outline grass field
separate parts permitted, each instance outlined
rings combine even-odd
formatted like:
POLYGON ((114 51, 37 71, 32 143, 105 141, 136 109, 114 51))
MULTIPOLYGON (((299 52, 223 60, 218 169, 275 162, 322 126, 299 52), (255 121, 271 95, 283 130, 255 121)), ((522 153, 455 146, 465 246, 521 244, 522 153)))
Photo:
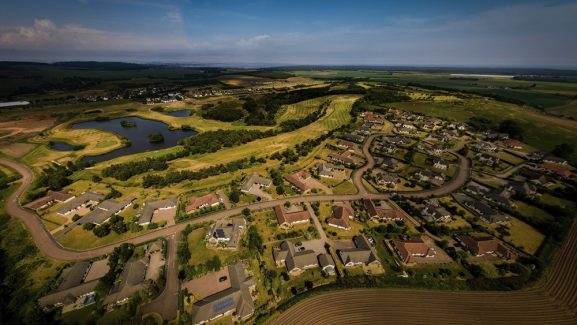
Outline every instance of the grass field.
POLYGON ((489 100, 481 99, 475 96, 474 98, 454 103, 440 102, 410 102, 396 103, 391 106, 410 111, 423 113, 427 115, 462 121, 467 121, 474 116, 480 116, 487 117, 496 124, 506 119, 511 119, 517 121, 524 129, 524 142, 541 150, 551 150, 555 145, 564 142, 577 146, 577 122, 563 119, 551 116, 547 116, 529 108, 523 108, 516 105, 489 100))
POLYGON ((511 241, 514 244, 522 248, 530 254, 534 254, 540 246, 545 238, 546 237, 537 230, 531 226, 524 222, 515 218, 511 218, 509 229, 510 236, 507 236, 503 239, 511 241))
POLYGON ((129 231, 120 235, 112 231, 105 237, 96 237, 93 232, 85 230, 81 227, 76 227, 61 238, 60 238, 59 242, 63 247, 75 249, 86 249, 98 247, 140 235, 141 235, 149 231, 145 229, 139 232, 135 233, 129 231))

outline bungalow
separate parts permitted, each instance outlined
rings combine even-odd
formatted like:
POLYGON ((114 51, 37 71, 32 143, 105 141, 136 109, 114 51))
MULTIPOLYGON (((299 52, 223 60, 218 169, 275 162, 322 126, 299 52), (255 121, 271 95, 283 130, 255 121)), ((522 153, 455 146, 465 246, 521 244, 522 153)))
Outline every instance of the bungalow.
POLYGON ((138 215, 139 216, 138 225, 144 226, 150 224, 153 220, 154 216, 158 213, 162 212, 171 215, 173 219, 176 213, 178 199, 176 197, 159 200, 150 200, 144 203, 138 215))
POLYGON ((382 115, 374 113, 374 112, 367 111, 360 114, 362 116, 365 123, 373 123, 382 124, 384 119, 384 118, 382 115))
POLYGON ((334 275, 336 274, 335 269, 335 264, 333 259, 331 255, 324 253, 318 255, 319 265, 324 273, 328 275, 334 275))
POLYGON ((436 250, 425 243, 422 237, 414 237, 410 239, 405 241, 399 240, 392 240, 391 242, 393 247, 401 259, 402 263, 409 264, 416 263, 415 257, 423 257, 428 258, 436 256, 436 250))
POLYGON ((377 184, 383 186, 387 187, 392 188, 397 184, 400 183, 400 178, 394 174, 383 172, 376 174, 375 180, 377 184))
POLYGON ((225 316, 232 316, 232 323, 241 323, 253 316, 254 312, 253 294, 256 284, 252 276, 246 276, 242 262, 237 262, 236 264, 230 265, 224 270, 209 274, 199 279, 202 283, 214 288, 209 296, 203 296, 192 305, 192 319, 191 323, 194 325, 205 324, 225 316), (221 281, 223 271, 225 272, 226 281, 221 281))
POLYGON ((345 167, 342 165, 335 165, 330 163, 320 162, 322 163, 318 163, 317 168, 319 177, 334 178, 345 178, 346 176, 345 167))
POLYGON ((355 151, 358 147, 356 143, 350 141, 344 140, 338 140, 336 144, 337 147, 345 149, 351 151, 355 151))
POLYGON ((517 140, 513 139, 507 139, 502 141, 503 146, 510 148, 517 149, 522 149, 523 147, 523 143, 517 140))
POLYGON ((478 161, 487 165, 491 167, 500 163, 500 159, 496 157, 494 157, 485 153, 479 153, 474 157, 476 157, 478 161))
POLYGON ((311 179, 311 175, 307 172, 302 170, 285 176, 285 179, 296 189, 302 193, 306 193, 312 189, 313 188, 307 181, 311 179))
POLYGON ((53 204, 54 202, 63 203, 67 202, 71 200, 76 197, 74 195, 69 193, 56 191, 48 190, 47 195, 43 197, 29 203, 25 207, 29 208, 33 210, 41 210, 46 208, 53 204))
POLYGON ((127 262, 125 265, 120 277, 120 281, 112 288, 109 295, 105 297, 104 302, 105 305, 112 304, 110 305, 126 303, 134 294, 140 291, 149 288, 145 280, 148 265, 149 257, 150 256, 146 255, 136 260, 127 262))
POLYGON ((332 160, 350 167, 351 166, 355 165, 355 160, 350 157, 352 156, 343 153, 339 154, 334 154, 332 153, 327 156, 332 160))
POLYGON ((568 178, 572 176, 573 174, 571 171, 556 164, 552 163, 543 163, 539 165, 538 164, 537 168, 557 175, 563 178, 568 178))
POLYGON ((219 196, 214 193, 210 193, 201 197, 191 196, 188 200, 188 202, 185 208, 185 213, 189 214, 201 209, 210 207, 214 207, 218 206, 224 202, 219 196))
POLYGON ((450 163, 437 157, 432 157, 429 161, 434 168, 442 170, 446 170, 449 166, 450 163))
POLYGON ((431 205, 427 205, 421 212, 423 216, 424 219, 428 222, 432 222, 436 223, 445 222, 451 219, 451 215, 445 208, 441 207, 436 207, 431 205))
POLYGON ((429 153, 435 155, 442 155, 445 150, 443 145, 436 144, 430 147, 429 153))
MULTIPOLYGON (((49 309, 53 307, 70 306, 69 310, 80 308, 95 302, 95 290, 100 278, 106 274, 106 272, 98 272, 99 274, 92 274, 92 270, 96 264, 101 264, 101 260, 92 263, 83 261, 84 262, 78 262, 71 266, 63 270, 62 274, 63 280, 56 290, 42 297, 38 301, 39 305, 45 309, 49 309), (91 274, 89 279, 89 274, 91 274)), ((107 271, 106 264, 103 270, 107 271)))
POLYGON ((412 143, 411 139, 401 135, 397 135, 397 136, 390 138, 388 138, 387 142, 397 145, 409 145, 412 143))
POLYGON ((128 197, 127 199, 121 202, 110 200, 106 200, 98 205, 78 222, 81 224, 92 223, 97 225, 101 225, 107 222, 113 215, 117 215, 131 205, 136 198, 134 197, 128 197))
POLYGON ((241 191, 246 193, 250 192, 253 188, 253 187, 261 189, 264 187, 269 187, 272 183, 272 181, 263 177, 262 177, 255 173, 254 173, 242 183, 241 187, 241 191))
POLYGON ((397 168, 398 161, 392 158, 386 157, 382 160, 381 166, 386 167, 384 168, 390 169, 392 170, 397 168))
POLYGON ((509 183, 509 185, 511 189, 515 194, 525 197, 531 197, 535 195, 537 193, 535 185, 532 184, 527 182, 517 181, 513 181, 509 183))
POLYGON ((367 215, 368 218, 374 221, 399 221, 404 220, 404 216, 402 212, 398 210, 394 209, 386 209, 376 206, 373 200, 369 199, 364 200, 364 204, 367 215))
POLYGON ((528 169, 524 168, 526 169, 522 169, 519 175, 523 177, 529 182, 537 185, 544 186, 550 182, 547 176, 538 172, 528 169))
POLYGON ((364 142, 365 138, 364 136, 356 134, 350 133, 345 133, 343 136, 344 139, 357 143, 361 143, 364 142))
POLYGON ((492 202, 497 205, 502 207, 509 208, 509 209, 514 207, 514 204, 510 201, 511 196, 511 192, 506 188, 496 188, 485 195, 485 197, 488 201, 492 202))
POLYGON ((504 215, 499 213, 481 201, 470 198, 461 199, 461 203, 471 210, 475 215, 484 221, 488 223, 503 223, 508 221, 508 217, 504 215))
POLYGON ((338 251, 338 254, 341 260, 345 267, 352 267, 362 265, 380 265, 380 261, 378 259, 376 254, 373 250, 367 239, 364 235, 356 236, 353 238, 354 248, 343 249, 338 251))
POLYGON ((485 151, 492 152, 496 151, 498 148, 494 143, 488 142, 477 142, 475 143, 469 145, 469 146, 476 151, 479 152, 485 151))
POLYGON ((548 155, 543 158, 543 162, 546 163, 556 164, 561 165, 565 165, 567 164, 567 160, 563 158, 558 157, 553 155, 548 155))
POLYGON ((296 250, 294 244, 287 241, 283 241, 279 248, 273 250, 273 256, 277 266, 278 267, 286 266, 289 275, 293 276, 300 275, 304 271, 308 269, 315 268, 319 266, 316 253, 312 250, 296 250))
POLYGON ((349 219, 354 219, 354 212, 352 208, 346 205, 336 205, 338 206, 333 206, 332 217, 327 220, 328 225, 334 227, 345 230, 350 230, 349 219))
POLYGON ((423 169, 413 174, 413 178, 418 181, 425 182, 437 183, 442 183, 445 179, 445 178, 442 174, 434 173, 429 170, 425 170, 423 169))
POLYGON ((495 254, 502 258, 507 259, 516 259, 516 254, 498 241, 495 237, 488 237, 476 238, 469 235, 458 235, 454 238, 464 247, 470 250, 473 256, 483 256, 487 254, 495 254))
POLYGON ((381 149, 383 152, 391 154, 396 152, 399 150, 395 145, 388 143, 381 145, 381 149))
POLYGON ((58 215, 67 216, 69 215, 84 207, 89 207, 99 202, 104 199, 104 195, 99 193, 89 192, 84 192, 78 197, 72 199, 68 201, 61 207, 56 211, 58 215))
POLYGON ((224 219, 217 220, 210 230, 208 234, 208 241, 210 245, 215 246, 222 245, 229 249, 235 249, 237 248, 243 233, 244 229, 246 229, 246 222, 244 218, 231 218, 230 220, 224 219))
POLYGON ((292 206, 290 212, 285 211, 285 207, 278 205, 274 207, 275 214, 277 218, 278 225, 282 228, 289 228, 296 224, 304 223, 308 223, 310 219, 310 215, 308 211, 299 209, 292 206))

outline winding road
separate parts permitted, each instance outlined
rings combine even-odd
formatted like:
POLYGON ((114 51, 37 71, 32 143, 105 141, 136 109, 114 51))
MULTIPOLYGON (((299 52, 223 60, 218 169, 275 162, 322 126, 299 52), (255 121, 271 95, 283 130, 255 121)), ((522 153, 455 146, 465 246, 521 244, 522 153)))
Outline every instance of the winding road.
MULTIPOLYGON (((381 194, 369 193, 362 183, 362 175, 369 169, 374 167, 375 162, 369 151, 371 143, 379 133, 368 137, 363 146, 363 152, 367 160, 365 165, 353 173, 353 182, 358 190, 358 194, 345 194, 341 195, 331 194, 298 196, 239 206, 210 214, 181 223, 156 230, 132 238, 107 245, 85 250, 76 250, 63 247, 53 237, 36 214, 22 207, 20 200, 23 194, 32 183, 34 176, 31 170, 26 166, 15 161, 0 157, 0 163, 15 170, 22 175, 19 187, 9 196, 5 206, 8 214, 21 220, 29 230, 36 245, 42 253, 51 258, 62 260, 82 260, 101 256, 112 252, 114 248, 123 243, 131 243, 137 245, 162 237, 168 239, 167 285, 164 291, 152 302, 142 307, 142 312, 157 312, 166 320, 171 320, 175 318, 178 299, 178 267, 176 261, 176 254, 177 236, 187 225, 208 222, 240 214, 244 208, 248 208, 252 211, 272 208, 287 201, 294 203, 307 203, 323 201, 351 201, 365 199, 389 199, 390 194, 381 194)), ((471 164, 469 160, 455 152, 453 152, 459 159, 459 166, 457 176, 442 186, 428 190, 409 192, 397 192, 399 196, 416 197, 427 197, 444 196, 456 190, 466 182, 470 175, 471 164)))

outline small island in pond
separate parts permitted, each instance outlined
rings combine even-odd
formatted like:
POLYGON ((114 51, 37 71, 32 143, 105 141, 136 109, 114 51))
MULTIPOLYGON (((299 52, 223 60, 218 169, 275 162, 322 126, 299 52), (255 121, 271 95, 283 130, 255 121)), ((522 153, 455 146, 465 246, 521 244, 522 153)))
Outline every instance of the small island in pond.
POLYGON ((164 137, 162 133, 158 132, 157 133, 153 133, 148 135, 148 139, 150 143, 159 143, 164 142, 164 137))
POLYGON ((136 122, 132 121, 124 120, 123 119, 120 123, 122 127, 128 128, 137 127, 137 126, 136 122))

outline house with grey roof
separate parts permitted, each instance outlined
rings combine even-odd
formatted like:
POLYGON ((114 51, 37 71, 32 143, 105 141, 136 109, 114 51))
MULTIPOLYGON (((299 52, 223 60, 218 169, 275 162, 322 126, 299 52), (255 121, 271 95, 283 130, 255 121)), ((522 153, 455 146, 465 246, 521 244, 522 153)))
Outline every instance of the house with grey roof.
POLYGON ((297 249, 293 243, 286 241, 281 243, 280 248, 278 248, 273 250, 273 256, 278 267, 285 266, 289 274, 293 276, 299 275, 307 269, 314 268, 319 266, 316 253, 312 250, 307 250, 300 246, 297 249))
POLYGON ((82 218, 80 219, 79 223, 82 224, 91 223, 99 225, 106 223, 113 216, 118 214, 123 211, 132 204, 132 202, 137 198, 133 197, 128 197, 126 200, 119 202, 112 200, 107 200, 100 203, 95 208, 82 218))
POLYGON ((208 236, 208 241, 210 245, 215 246, 231 249, 235 249, 238 248, 241 239, 245 229, 246 229, 246 222, 244 218, 233 218, 229 219, 221 219, 216 221, 209 231, 208 236))
POLYGON ((113 287, 108 296, 105 297, 104 304, 120 304, 126 302, 134 294, 148 287, 145 278, 149 256, 144 256, 136 260, 127 262, 121 275, 121 280, 113 287))
POLYGON ((79 196, 72 199, 68 201, 56 211, 58 215, 67 216, 75 212, 79 209, 85 207, 89 207, 96 204, 104 199, 105 196, 103 194, 91 192, 84 192, 79 196))
POLYGON ((272 183, 272 181, 266 178, 262 177, 255 173, 254 173, 244 181, 241 185, 241 191, 246 193, 250 192, 253 188, 253 187, 258 188, 269 187, 272 183))
POLYGON ((361 235, 362 236, 356 236, 352 239, 356 247, 352 248, 344 249, 338 251, 338 254, 341 259, 342 263, 347 267, 352 267, 362 265, 375 265, 380 264, 376 254, 365 236, 361 235))
POLYGON ((328 275, 334 275, 336 274, 335 269, 335 264, 333 259, 332 256, 326 253, 324 253, 318 255, 319 264, 322 270, 328 275))
POLYGON ((152 221, 154 214, 161 211, 167 212, 169 211, 175 215, 178 201, 177 197, 170 198, 158 200, 150 200, 145 202, 142 207, 138 214, 139 219, 138 222, 139 225, 144 226, 150 224, 152 221))
POLYGON ((254 305, 253 298, 251 293, 255 291, 255 282, 253 276, 246 276, 242 262, 228 266, 228 275, 230 282, 230 286, 218 292, 203 298, 192 305, 192 324, 206 324, 210 322, 226 316, 232 316, 233 322, 243 322, 250 318, 254 313, 254 305))
POLYGON ((332 178, 338 177, 339 178, 345 178, 346 174, 345 171, 345 167, 342 165, 337 165, 330 163, 321 162, 317 164, 318 175, 319 177, 332 178))

